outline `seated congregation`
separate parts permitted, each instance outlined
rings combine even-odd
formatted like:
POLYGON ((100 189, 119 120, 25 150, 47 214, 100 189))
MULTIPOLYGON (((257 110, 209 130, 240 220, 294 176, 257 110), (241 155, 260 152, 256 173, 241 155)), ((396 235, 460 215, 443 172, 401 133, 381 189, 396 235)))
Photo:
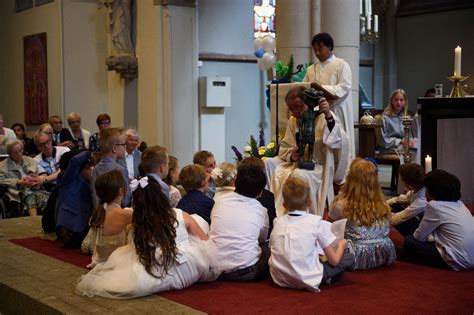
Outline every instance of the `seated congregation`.
POLYGON ((392 265, 397 258, 454 270, 474 268, 474 217, 460 200, 460 183, 456 176, 441 170, 434 170, 426 175, 422 167, 414 162, 400 166, 400 178, 408 193, 386 201, 378 179, 378 165, 369 159, 353 158, 348 152, 348 138, 338 118, 325 98, 319 100, 319 113, 315 120, 314 170, 298 169, 298 121, 307 108, 303 94, 306 88, 298 87, 289 91, 286 99, 291 116, 277 157, 263 161, 256 157, 247 157, 236 165, 224 162, 217 165, 212 152, 196 151, 192 164, 180 168, 178 158, 169 155, 167 149, 158 145, 138 149, 139 137, 136 131, 110 127, 110 117, 103 114, 96 119, 100 130, 96 135, 96 151, 90 150, 90 133, 80 128, 80 115, 69 115, 74 128, 71 132, 72 140, 54 140, 54 133, 64 128, 50 126, 51 132, 38 131, 33 139, 40 153, 34 159, 23 155, 24 142, 10 139, 6 147, 8 157, 0 163, 0 184, 33 216, 36 210, 43 210, 42 226, 46 236, 59 239, 66 247, 79 248, 91 256, 90 271, 81 277, 76 288, 76 294, 120 299, 144 296, 163 291, 183 289, 197 282, 217 281, 255 281, 271 277, 275 285, 318 292, 322 285, 332 285, 341 281, 345 270, 364 270, 392 265), (396 249, 389 235, 392 226, 406 238, 403 248, 396 249), (336 238, 331 221, 347 219, 343 237, 336 238), (334 194, 334 183, 342 185, 338 194, 334 194))

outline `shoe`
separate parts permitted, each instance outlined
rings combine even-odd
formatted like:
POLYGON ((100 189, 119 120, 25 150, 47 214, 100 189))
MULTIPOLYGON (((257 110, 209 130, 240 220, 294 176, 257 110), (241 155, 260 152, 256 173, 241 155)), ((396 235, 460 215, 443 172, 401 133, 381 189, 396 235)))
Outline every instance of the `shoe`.
POLYGON ((43 230, 41 237, 44 240, 52 241, 56 241, 58 238, 56 232, 44 232, 43 230))
POLYGON ((332 286, 342 281, 343 275, 343 273, 340 273, 336 275, 327 279, 325 282, 326 285, 331 286, 332 286))

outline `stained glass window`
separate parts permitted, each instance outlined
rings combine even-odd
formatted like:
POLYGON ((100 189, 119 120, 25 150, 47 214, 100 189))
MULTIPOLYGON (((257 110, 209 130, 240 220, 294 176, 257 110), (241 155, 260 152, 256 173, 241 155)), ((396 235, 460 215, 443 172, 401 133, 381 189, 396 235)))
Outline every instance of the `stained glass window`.
POLYGON ((263 37, 269 34, 275 37, 275 16, 276 0, 254 0, 254 38, 263 37))

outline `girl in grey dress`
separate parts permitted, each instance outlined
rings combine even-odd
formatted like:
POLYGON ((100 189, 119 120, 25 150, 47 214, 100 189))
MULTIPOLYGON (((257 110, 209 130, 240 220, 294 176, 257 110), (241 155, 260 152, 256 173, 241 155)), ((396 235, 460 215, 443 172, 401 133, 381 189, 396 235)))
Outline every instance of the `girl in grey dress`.
POLYGON ((372 162, 359 158, 355 158, 351 164, 350 169, 340 193, 335 199, 331 205, 329 213, 330 220, 338 220, 343 218, 347 218, 345 234, 345 238, 349 240, 355 255, 355 261, 350 269, 369 269, 392 264, 396 258, 395 248, 393 243, 389 236, 389 227, 390 208, 386 203, 378 181, 376 166, 372 162))

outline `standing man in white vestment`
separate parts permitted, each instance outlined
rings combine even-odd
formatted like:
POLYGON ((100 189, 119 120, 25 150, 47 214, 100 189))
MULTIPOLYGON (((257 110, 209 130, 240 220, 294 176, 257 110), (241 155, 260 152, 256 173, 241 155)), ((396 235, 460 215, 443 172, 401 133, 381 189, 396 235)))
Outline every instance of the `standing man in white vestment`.
POLYGON ((355 158, 355 141, 354 137, 353 108, 351 89, 351 70, 348 63, 344 60, 336 57, 333 53, 334 41, 332 37, 327 33, 319 33, 312 38, 312 46, 317 59, 316 63, 308 67, 306 74, 303 80, 305 82, 316 82, 331 93, 339 97, 331 106, 332 109, 341 122, 344 129, 349 138, 351 158, 355 158))
POLYGON ((277 158, 267 158, 265 161, 267 173, 274 169, 273 174, 266 174, 272 181, 271 187, 275 196, 275 205, 278 216, 284 214, 283 199, 281 191, 284 183, 290 174, 294 173, 307 181, 310 186, 310 193, 311 205, 308 212, 322 216, 327 199, 331 201, 334 197, 333 183, 341 183, 349 163, 349 145, 348 138, 339 120, 330 109, 329 103, 322 97, 319 103, 319 114, 315 119, 315 144, 312 159, 316 163, 314 170, 297 169, 297 162, 300 157, 296 138, 299 131, 299 120, 308 107, 304 102, 303 92, 307 89, 302 86, 297 86, 288 91, 285 100, 292 115, 288 121, 286 131, 279 148, 279 154, 277 158))

